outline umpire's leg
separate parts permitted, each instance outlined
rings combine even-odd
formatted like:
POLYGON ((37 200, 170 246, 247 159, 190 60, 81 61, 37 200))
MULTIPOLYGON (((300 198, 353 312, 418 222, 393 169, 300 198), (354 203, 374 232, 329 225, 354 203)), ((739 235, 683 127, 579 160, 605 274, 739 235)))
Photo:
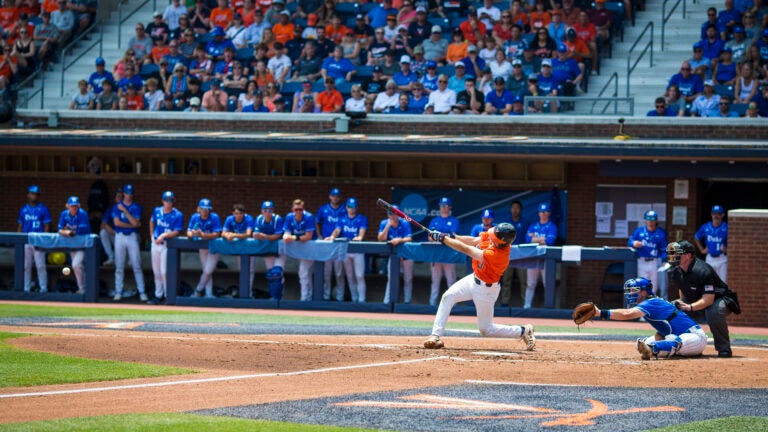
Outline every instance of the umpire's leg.
POLYGON ((731 352, 731 347, 727 322, 726 318, 730 311, 727 307, 723 298, 715 299, 714 303, 707 308, 705 310, 707 321, 713 336, 715 348, 718 352, 731 352))

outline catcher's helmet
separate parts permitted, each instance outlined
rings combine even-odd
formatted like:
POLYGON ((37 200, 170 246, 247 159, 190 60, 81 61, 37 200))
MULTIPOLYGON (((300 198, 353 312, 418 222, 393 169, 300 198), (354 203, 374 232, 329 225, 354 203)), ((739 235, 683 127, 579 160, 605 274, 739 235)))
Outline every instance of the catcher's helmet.
POLYGON ((626 307, 630 308, 637 304, 640 291, 646 291, 649 297, 654 295, 652 282, 645 278, 640 277, 627 280, 624 285, 624 295, 626 303, 626 307))
POLYGON ((667 249, 667 257, 668 263, 675 266, 679 265, 681 256, 686 253, 694 253, 694 247, 690 242, 686 241, 682 241, 678 242, 673 242, 668 244, 667 249))
POLYGON ((516 228, 512 224, 508 223, 499 223, 495 228, 495 235, 500 241, 504 242, 504 247, 510 244, 516 239, 516 228))

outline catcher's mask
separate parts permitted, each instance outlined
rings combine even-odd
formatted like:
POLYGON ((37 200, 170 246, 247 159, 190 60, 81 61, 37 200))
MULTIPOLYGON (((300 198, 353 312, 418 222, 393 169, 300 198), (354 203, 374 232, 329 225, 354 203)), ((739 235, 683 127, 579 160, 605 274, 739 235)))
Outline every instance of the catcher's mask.
POLYGON ((680 263, 681 256, 686 253, 693 253, 694 251, 693 245, 687 241, 683 241, 679 242, 675 242, 669 243, 666 250, 668 263, 674 267, 679 265, 680 263))
POLYGON ((652 282, 644 277, 639 277, 637 278, 627 280, 624 285, 624 295, 627 309, 635 306, 638 302, 640 291, 646 291, 649 297, 654 296, 652 282))
POLYGON ((516 236, 516 230, 514 226, 509 223, 500 223, 493 229, 489 231, 493 240, 497 247, 503 248, 508 246, 515 240, 516 236))

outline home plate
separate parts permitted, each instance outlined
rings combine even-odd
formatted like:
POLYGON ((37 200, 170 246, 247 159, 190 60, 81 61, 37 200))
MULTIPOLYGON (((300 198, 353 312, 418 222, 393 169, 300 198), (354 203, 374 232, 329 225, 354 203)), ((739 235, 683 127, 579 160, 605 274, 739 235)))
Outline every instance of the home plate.
POLYGON ((482 351, 475 351, 477 352, 472 352, 473 355, 486 356, 496 356, 500 357, 509 356, 514 356, 518 355, 515 353, 505 352, 483 351, 482 351))

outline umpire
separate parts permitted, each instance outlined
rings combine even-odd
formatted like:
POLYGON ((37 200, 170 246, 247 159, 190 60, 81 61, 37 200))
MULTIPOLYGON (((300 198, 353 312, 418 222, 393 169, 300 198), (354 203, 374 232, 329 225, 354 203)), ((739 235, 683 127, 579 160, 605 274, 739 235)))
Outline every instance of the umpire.
POLYGON ((677 288, 680 294, 680 299, 675 301, 675 305, 693 318, 699 320, 705 316, 714 338, 714 344, 719 357, 727 358, 732 357, 728 327, 726 318, 731 312, 740 313, 737 297, 720 278, 711 266, 694 255, 694 245, 687 241, 669 243, 667 249, 668 259, 673 268, 669 272, 669 283, 672 288, 677 288))

